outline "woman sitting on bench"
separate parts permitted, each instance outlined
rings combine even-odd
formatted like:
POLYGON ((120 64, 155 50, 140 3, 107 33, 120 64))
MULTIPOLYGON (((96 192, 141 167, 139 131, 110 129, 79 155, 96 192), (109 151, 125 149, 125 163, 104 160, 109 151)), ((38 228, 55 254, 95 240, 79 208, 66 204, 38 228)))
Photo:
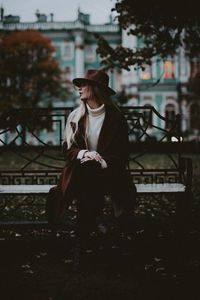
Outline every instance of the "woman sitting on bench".
POLYGON ((69 115, 65 130, 65 142, 66 148, 64 152, 66 163, 61 181, 62 191, 69 207, 73 197, 77 199, 77 213, 76 234, 80 241, 84 241, 89 232, 94 230, 96 226, 96 218, 103 208, 104 202, 104 195, 108 194, 112 196, 114 212, 115 218, 119 225, 123 226, 123 229, 129 226, 128 221, 128 217, 133 214, 136 190, 134 185, 126 170, 129 152, 128 128, 126 120, 118 108, 112 102, 111 95, 116 93, 108 86, 109 78, 105 72, 98 70, 88 70, 84 78, 77 78, 73 80, 74 85, 78 88, 80 99, 80 105, 69 115))

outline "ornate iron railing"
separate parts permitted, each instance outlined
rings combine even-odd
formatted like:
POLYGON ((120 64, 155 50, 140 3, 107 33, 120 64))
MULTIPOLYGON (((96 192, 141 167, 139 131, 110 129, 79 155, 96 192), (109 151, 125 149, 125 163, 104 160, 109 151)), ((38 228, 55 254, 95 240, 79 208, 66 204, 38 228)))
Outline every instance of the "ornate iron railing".
MULTIPOLYGON (((56 178, 63 166, 64 159, 60 150, 62 145, 64 129, 68 115, 72 110, 72 108, 59 108, 47 109, 41 108, 30 110, 13 110, 9 115, 3 115, 0 121, 1 130, 0 131, 0 151, 8 151, 15 160, 16 164, 14 166, 10 162, 6 167, 0 168, 1 180, 2 184, 20 184, 20 177, 22 183, 28 182, 32 183, 41 181, 43 176, 45 178, 44 182, 51 181, 53 170, 54 174, 54 181, 56 184, 56 178)), ((134 175, 134 180, 138 182, 144 178, 144 182, 162 182, 164 177, 169 183, 172 179, 177 183, 179 175, 181 155, 180 146, 181 142, 180 129, 180 117, 178 114, 174 120, 167 120, 157 112, 154 107, 148 106, 136 107, 120 107, 127 121, 129 129, 130 148, 131 152, 129 165, 130 171, 134 175), (165 157, 165 161, 168 161, 167 167, 149 168, 146 158, 150 152, 155 152, 158 147, 163 148, 162 152, 165 157), (170 149, 174 148, 173 154, 169 152, 168 145, 170 145, 170 149), (171 172, 169 177, 168 172, 171 172), (138 176, 141 177, 139 181, 138 176)))
POLYGON ((130 172, 133 176, 135 183, 175 183, 180 182, 182 169, 181 166, 181 147, 182 138, 180 134, 180 115, 176 115, 175 119, 171 120, 161 116, 155 108, 151 106, 136 106, 134 107, 121 107, 122 111, 126 118, 128 123, 131 152, 129 163, 129 168, 130 172), (160 157, 162 156, 161 160, 163 164, 153 168, 149 164, 148 158, 150 153, 154 153, 157 152, 161 152, 160 157))
POLYGON ((30 169, 47 169, 60 170, 62 166, 63 158, 61 155, 56 154, 52 151, 56 147, 61 148, 63 137, 63 133, 68 115, 71 112, 72 108, 55 108, 53 109, 44 109, 22 110, 14 110, 9 114, 1 116, 0 125, 1 128, 0 133, 0 150, 12 151, 11 152, 19 162, 17 165, 16 169, 22 171, 30 169))
MULTIPOLYGON (((63 134, 68 115, 72 110, 72 108, 54 108, 50 109, 40 108, 41 109, 23 110, 14 110, 8 114, 1 115, 0 124, 0 185, 39 185, 43 184, 56 185, 58 181, 60 173, 64 164, 64 158, 62 152, 63 134)), ((183 182, 191 185, 188 178, 186 161, 182 159, 181 147, 180 122, 180 114, 173 120, 167 119, 159 114, 154 107, 148 106, 136 107, 122 107, 120 108, 127 120, 129 130, 130 148, 130 157, 128 169, 135 183, 174 183, 183 182), (158 153, 154 162, 149 162, 149 153, 157 152, 158 148, 161 148, 162 166, 158 160, 158 153)), ((8 211, 16 211, 13 205, 13 195, 1 195, 0 207, 0 211, 3 211, 3 218, 8 215, 8 211)), ((28 206, 38 205, 41 201, 37 200, 39 196, 23 195, 17 205, 19 211, 23 205, 28 206)), ((27 210, 26 213, 27 218, 32 220, 33 216, 27 210)), ((44 217, 44 208, 39 214, 44 217)))

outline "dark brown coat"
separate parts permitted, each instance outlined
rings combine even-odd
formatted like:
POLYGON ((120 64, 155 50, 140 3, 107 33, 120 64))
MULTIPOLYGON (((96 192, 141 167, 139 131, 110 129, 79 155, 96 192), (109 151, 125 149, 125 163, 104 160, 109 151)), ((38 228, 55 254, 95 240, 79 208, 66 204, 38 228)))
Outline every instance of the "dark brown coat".
MULTIPOLYGON (((128 132, 127 123, 122 113, 113 105, 105 105, 105 118, 100 133, 97 147, 97 151, 104 159, 113 174, 118 174, 120 178, 121 201, 120 208, 115 210, 123 209, 123 202, 126 203, 130 202, 134 204, 136 190, 129 177, 126 171, 127 161, 128 163, 129 147, 128 132), (124 201, 124 197, 129 198, 124 201)), ((77 145, 73 144, 71 148, 68 150, 64 148, 64 154, 66 161, 63 171, 61 175, 60 182, 57 188, 58 198, 58 202, 56 206, 58 216, 62 215, 64 211, 71 203, 73 199, 73 195, 70 189, 70 182, 77 160, 77 154, 82 149, 87 149, 84 137, 85 135, 85 118, 82 118, 79 123, 78 132, 76 138, 77 145)), ((71 123, 71 127, 76 124, 71 123)))

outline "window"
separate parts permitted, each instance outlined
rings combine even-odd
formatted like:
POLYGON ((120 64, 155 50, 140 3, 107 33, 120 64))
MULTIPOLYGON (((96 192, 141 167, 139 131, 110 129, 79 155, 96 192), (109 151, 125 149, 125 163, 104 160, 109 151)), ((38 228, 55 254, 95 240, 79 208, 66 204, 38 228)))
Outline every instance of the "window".
POLYGON ((63 57, 65 60, 69 60, 72 59, 73 54, 72 47, 72 43, 66 42, 63 43, 62 51, 63 57))
POLYGON ((62 75, 62 87, 64 88, 68 88, 70 90, 74 89, 72 83, 73 74, 73 70, 71 66, 67 66, 63 68, 62 75))
POLYGON ((151 66, 146 64, 144 67, 145 69, 143 72, 141 69, 140 78, 143 80, 148 80, 152 79, 152 68, 151 66))
POLYGON ((52 42, 52 46, 53 46, 55 50, 52 54, 53 57, 60 57, 61 55, 61 46, 62 44, 58 42, 52 42))
POLYGON ((164 63, 164 79, 174 79, 175 75, 174 77, 174 62, 171 60, 166 60, 164 63))
POLYGON ((167 119, 166 122, 166 127, 167 129, 171 127, 172 123, 169 121, 172 120, 172 121, 175 120, 176 111, 175 110, 175 106, 172 104, 167 104, 165 108, 165 118, 167 119))
POLYGON ((52 57, 56 57, 56 44, 53 40, 51 43, 51 44, 54 49, 54 51, 52 53, 52 57))
POLYGON ((190 76, 191 78, 195 78, 195 77, 199 72, 200 74, 200 61, 199 59, 195 59, 191 61, 190 66, 190 76))
POLYGON ((71 69, 68 65, 67 67, 65 67, 64 71, 65 77, 67 80, 71 80, 72 78, 71 79, 72 76, 71 69))
POLYGON ((96 55, 96 51, 94 46, 92 45, 88 45, 90 46, 86 46, 85 49, 85 59, 87 63, 91 63, 95 61, 96 55))
POLYGON ((64 57, 71 57, 71 49, 70 45, 65 45, 64 48, 64 57))
POLYGON ((200 129, 200 117, 199 119, 200 111, 200 106, 197 104, 192 104, 190 108, 190 128, 193 129, 200 129))

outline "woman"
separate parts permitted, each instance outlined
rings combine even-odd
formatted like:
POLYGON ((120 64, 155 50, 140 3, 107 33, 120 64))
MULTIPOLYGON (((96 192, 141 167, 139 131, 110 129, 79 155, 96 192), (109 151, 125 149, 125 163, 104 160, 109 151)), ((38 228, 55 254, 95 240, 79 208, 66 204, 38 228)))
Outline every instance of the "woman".
POLYGON ((118 108, 111 102, 111 95, 116 93, 108 86, 109 78, 105 72, 96 70, 88 70, 84 78, 77 78, 73 80, 74 85, 78 88, 80 99, 80 105, 69 115, 65 129, 64 140, 64 154, 66 162, 61 178, 59 187, 62 192, 59 198, 60 202, 58 209, 61 213, 70 205, 72 200, 76 197, 78 210, 77 217, 77 235, 83 237, 96 226, 96 218, 103 206, 104 194, 110 194, 113 200, 114 214, 117 220, 123 225, 127 219, 127 215, 133 212, 136 191, 131 179, 128 175, 126 169, 128 159, 129 151, 128 130, 126 120, 118 108))

